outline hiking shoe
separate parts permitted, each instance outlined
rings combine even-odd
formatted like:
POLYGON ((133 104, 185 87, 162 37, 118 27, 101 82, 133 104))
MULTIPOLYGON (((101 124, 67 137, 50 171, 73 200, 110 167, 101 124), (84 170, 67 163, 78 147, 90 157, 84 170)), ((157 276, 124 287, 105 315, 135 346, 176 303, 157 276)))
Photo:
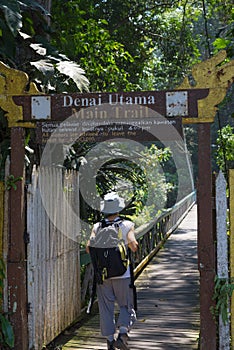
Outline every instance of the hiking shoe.
POLYGON ((117 340, 115 342, 115 344, 114 344, 117 349, 126 350, 130 350, 130 348, 128 346, 128 335, 125 333, 120 333, 118 336, 117 340))
POLYGON ((107 340, 107 349, 110 350, 116 350, 115 345, 114 347, 115 340, 111 341, 107 340))

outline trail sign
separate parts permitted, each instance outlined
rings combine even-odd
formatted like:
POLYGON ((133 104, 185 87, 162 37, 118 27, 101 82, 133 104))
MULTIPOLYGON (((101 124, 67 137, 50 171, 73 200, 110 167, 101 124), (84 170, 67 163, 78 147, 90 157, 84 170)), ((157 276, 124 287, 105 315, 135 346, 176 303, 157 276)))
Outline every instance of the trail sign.
POLYGON ((66 94, 46 95, 39 95, 33 96, 25 95, 12 97, 15 103, 23 107, 23 120, 27 121, 50 120, 63 121, 76 111, 81 111, 80 118, 83 120, 107 119, 108 115, 105 112, 105 106, 109 106, 112 111, 112 117, 117 120, 121 117, 123 106, 125 110, 124 115, 126 119, 145 117, 142 115, 133 115, 133 106, 147 107, 157 112, 162 116, 169 118, 178 116, 194 118, 198 118, 198 110, 197 105, 198 101, 207 97, 209 93, 209 89, 190 89, 188 90, 157 91, 137 92, 109 93, 66 94), (88 107, 92 107, 91 112, 88 107))
POLYGON ((188 117, 193 118, 198 118, 198 100, 205 98, 209 92, 208 88, 198 90, 185 90, 136 92, 106 93, 68 94, 25 96, 14 96, 13 99, 16 104, 23 107, 24 122, 28 121, 36 123, 37 129, 37 142, 44 145, 54 130, 63 122, 63 126, 60 133, 61 142, 66 142, 67 135, 74 133, 79 134, 79 141, 97 142, 113 138, 128 138, 140 141, 153 141, 156 139, 155 134, 160 132, 160 139, 173 139, 174 137, 167 126, 173 126, 182 135, 182 118, 188 117), (68 118, 77 113, 76 118, 71 121, 68 118))

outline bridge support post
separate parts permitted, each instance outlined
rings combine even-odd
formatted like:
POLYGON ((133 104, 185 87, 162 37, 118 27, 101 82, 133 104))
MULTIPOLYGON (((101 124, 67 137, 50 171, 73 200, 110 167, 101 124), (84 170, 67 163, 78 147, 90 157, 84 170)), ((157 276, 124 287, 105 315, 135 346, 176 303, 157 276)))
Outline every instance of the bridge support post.
POLYGON ((12 177, 12 183, 13 185, 10 190, 9 221, 9 234, 7 270, 8 288, 8 310, 10 314, 10 320, 13 327, 15 338, 14 350, 28 350, 27 315, 27 294, 26 271, 26 256, 24 239, 25 227, 25 207, 24 184, 24 170, 25 140, 25 132, 23 128, 19 127, 13 127, 11 130, 11 153, 10 174, 12 177))
POLYGON ((198 266, 200 274, 200 350, 212 350, 216 349, 216 324, 210 309, 212 305, 214 305, 212 298, 214 290, 214 281, 216 272, 215 261, 215 247, 213 231, 213 222, 212 213, 213 209, 212 190, 212 177, 211 158, 210 123, 198 124, 198 167, 198 220, 198 266))

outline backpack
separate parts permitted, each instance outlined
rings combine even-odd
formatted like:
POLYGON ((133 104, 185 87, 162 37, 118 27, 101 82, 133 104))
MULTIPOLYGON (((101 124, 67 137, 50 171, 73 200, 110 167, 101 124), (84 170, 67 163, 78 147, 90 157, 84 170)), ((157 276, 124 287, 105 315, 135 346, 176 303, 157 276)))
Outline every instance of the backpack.
POLYGON ((107 222, 103 219, 99 224, 96 234, 90 241, 90 247, 89 245, 91 260, 94 268, 94 272, 96 280, 98 284, 102 284, 104 279, 120 276, 124 274, 128 268, 129 262, 126 246, 122 236, 122 232, 120 226, 121 220, 114 222, 107 222))

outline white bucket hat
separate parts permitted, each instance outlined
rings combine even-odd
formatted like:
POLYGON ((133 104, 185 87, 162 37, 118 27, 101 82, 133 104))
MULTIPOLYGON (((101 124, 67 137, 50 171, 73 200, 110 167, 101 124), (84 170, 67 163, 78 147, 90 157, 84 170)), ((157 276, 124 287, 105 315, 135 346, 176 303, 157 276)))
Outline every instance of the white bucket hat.
POLYGON ((110 192, 104 196, 104 200, 102 201, 101 202, 100 209, 101 207, 101 212, 108 214, 112 214, 117 213, 124 209, 125 206, 124 199, 120 197, 119 196, 116 192, 110 192))

